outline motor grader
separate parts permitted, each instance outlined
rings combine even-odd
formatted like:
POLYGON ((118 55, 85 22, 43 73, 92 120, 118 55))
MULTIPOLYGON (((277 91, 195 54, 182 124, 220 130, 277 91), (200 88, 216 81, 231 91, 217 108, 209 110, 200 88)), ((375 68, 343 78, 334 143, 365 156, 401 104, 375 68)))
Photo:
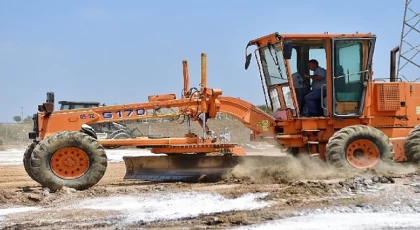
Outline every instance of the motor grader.
MULTIPOLYGON (((207 87, 207 77, 206 54, 201 54, 201 88, 190 88, 187 62, 183 61, 184 86, 181 98, 177 99, 175 94, 153 95, 148 97, 148 102, 79 109, 68 111, 54 111, 54 93, 48 93, 46 102, 38 106, 38 112, 33 116, 34 130, 28 135, 33 141, 25 152, 23 161, 27 173, 40 184, 51 189, 58 189, 63 186, 83 190, 95 185, 103 176, 107 167, 107 157, 103 146, 143 146, 159 156, 123 156, 127 168, 125 179, 174 180, 200 178, 213 175, 220 176, 246 159, 263 160, 272 164, 280 164, 284 159, 276 156, 247 156, 244 150, 233 143, 222 142, 213 136, 207 124, 208 120, 216 117, 218 112, 226 113, 236 118, 252 131, 251 139, 255 141, 267 141, 288 149, 291 154, 305 153, 319 157, 335 167, 343 169, 360 169, 376 167, 384 162, 418 162, 420 158, 420 128, 416 126, 420 119, 420 107, 417 103, 420 96, 419 83, 397 81, 394 75, 388 81, 378 82, 372 78, 372 61, 376 38, 373 34, 282 34, 274 33, 248 42, 247 48, 256 46, 255 54, 266 101, 273 113, 268 114, 250 103, 234 97, 221 96, 222 90, 207 87), (144 138, 109 140, 98 140, 82 128, 85 124, 155 118, 169 115, 159 112, 170 107, 186 123, 186 133, 183 137, 154 139, 144 138), (308 63, 311 49, 323 49, 327 72, 325 88, 327 93, 322 96, 318 106, 324 110, 324 116, 312 117, 302 117, 296 95, 298 87, 293 81, 292 66, 299 73, 308 73, 308 63), (202 128, 200 135, 192 133, 189 125, 192 121, 198 122, 202 128)), ((247 54, 245 68, 249 66, 252 55, 247 54)))

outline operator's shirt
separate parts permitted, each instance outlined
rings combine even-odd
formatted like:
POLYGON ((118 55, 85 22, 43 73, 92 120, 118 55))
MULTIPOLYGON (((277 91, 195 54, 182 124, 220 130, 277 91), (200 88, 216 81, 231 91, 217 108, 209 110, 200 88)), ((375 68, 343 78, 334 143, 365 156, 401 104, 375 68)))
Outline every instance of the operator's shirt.
POLYGON ((323 84, 326 84, 326 70, 323 68, 318 66, 316 70, 314 71, 314 75, 317 75, 323 78, 320 81, 312 79, 312 90, 322 89, 321 88, 323 84))

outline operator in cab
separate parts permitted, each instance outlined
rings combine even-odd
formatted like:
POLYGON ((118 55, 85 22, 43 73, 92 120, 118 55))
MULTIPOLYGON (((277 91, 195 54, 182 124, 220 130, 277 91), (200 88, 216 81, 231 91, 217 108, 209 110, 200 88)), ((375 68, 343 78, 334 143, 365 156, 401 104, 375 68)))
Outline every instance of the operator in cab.
MULTIPOLYGON (((312 88, 310 92, 304 97, 305 103, 307 107, 309 114, 307 115, 312 116, 322 116, 323 112, 324 111, 319 111, 320 109, 318 105, 319 104, 320 106, 321 100, 321 92, 322 85, 326 84, 326 69, 320 67, 318 61, 314 59, 311 59, 308 63, 308 68, 315 73, 312 75, 307 74, 303 74, 303 77, 307 78, 312 79, 312 88)), ((326 94, 326 89, 325 86, 322 90, 323 90, 323 95, 325 98, 326 94)))

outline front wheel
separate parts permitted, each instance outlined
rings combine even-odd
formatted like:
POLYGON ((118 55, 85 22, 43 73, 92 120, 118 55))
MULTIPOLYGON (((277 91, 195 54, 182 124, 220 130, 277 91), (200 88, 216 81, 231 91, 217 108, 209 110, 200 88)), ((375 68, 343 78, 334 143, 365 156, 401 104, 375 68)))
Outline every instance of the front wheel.
POLYGON ((352 125, 344 128, 336 132, 330 139, 326 147, 326 153, 327 163, 337 168, 350 170, 355 169, 377 168, 382 162, 393 162, 393 158, 395 154, 392 144, 387 136, 381 131, 371 126, 359 125, 352 125))
POLYGON ((107 157, 103 147, 99 143, 98 141, 87 134, 81 132, 67 131, 54 134, 41 141, 34 149, 31 159, 31 170, 38 183, 52 190, 60 189, 64 186, 78 190, 84 190, 89 188, 98 183, 105 173, 107 166, 107 157))

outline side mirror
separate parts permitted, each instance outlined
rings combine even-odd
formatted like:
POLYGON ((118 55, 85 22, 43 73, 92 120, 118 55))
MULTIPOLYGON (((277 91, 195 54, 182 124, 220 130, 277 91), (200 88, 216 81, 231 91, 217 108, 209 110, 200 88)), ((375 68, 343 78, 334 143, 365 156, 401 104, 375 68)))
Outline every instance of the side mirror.
POLYGON ((249 67, 252 56, 252 53, 251 53, 246 56, 245 69, 246 71, 249 67))
POLYGON ((284 41, 283 54, 284 59, 291 59, 293 49, 292 42, 290 41, 284 41))

